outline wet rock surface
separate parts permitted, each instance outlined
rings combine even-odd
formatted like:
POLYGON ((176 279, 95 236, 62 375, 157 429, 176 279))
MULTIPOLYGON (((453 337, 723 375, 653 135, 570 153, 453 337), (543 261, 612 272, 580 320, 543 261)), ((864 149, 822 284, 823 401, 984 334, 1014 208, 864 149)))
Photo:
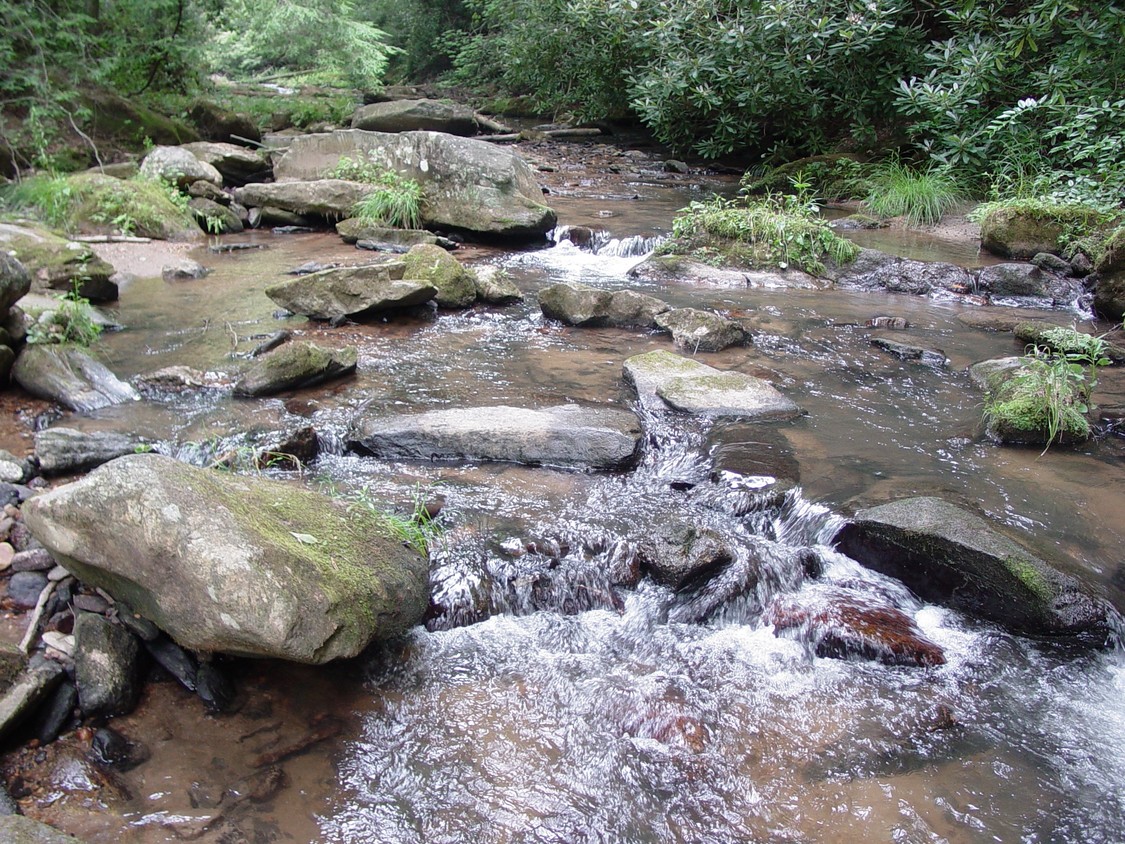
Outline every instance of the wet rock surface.
POLYGON ((86 351, 78 347, 58 345, 29 345, 22 350, 13 368, 12 377, 29 393, 61 404, 73 410, 87 411, 125 402, 139 400, 139 396, 133 388, 120 380, 106 367, 86 351))
POLYGON ((316 319, 329 320, 424 304, 436 295, 438 289, 425 281, 403 279, 405 264, 401 261, 390 261, 366 266, 330 269, 303 275, 267 287, 264 292, 275 302, 288 310, 316 319))
POLYGON ((709 311, 691 308, 681 308, 664 312, 655 316, 654 321, 656 326, 672 334, 674 344, 677 348, 694 354, 700 352, 718 352, 731 346, 744 345, 751 343, 751 336, 739 322, 709 311))
POLYGON ((293 341, 286 343, 260 357, 236 383, 233 389, 236 395, 251 397, 269 395, 285 391, 314 385, 353 373, 357 367, 358 351, 355 345, 338 349, 326 349, 306 341, 293 341))

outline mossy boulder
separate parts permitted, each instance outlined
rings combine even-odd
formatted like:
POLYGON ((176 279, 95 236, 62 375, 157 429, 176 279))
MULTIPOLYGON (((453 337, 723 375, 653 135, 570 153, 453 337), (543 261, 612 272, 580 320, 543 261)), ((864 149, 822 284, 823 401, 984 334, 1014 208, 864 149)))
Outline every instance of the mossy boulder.
POLYGON ((248 397, 269 395, 284 391, 310 386, 353 373, 357 365, 357 347, 349 346, 341 349, 329 350, 305 341, 291 341, 260 358, 239 380, 234 387, 234 394, 248 397))
POLYGON ((1056 569, 998 530, 981 517, 935 497, 915 497, 860 511, 833 539, 840 550, 867 567, 899 579, 924 600, 940 603, 1022 634, 1072 637, 1102 647, 1110 640, 1112 608, 1073 577, 1056 569))
POLYGON ((198 130, 199 134, 207 141, 226 144, 241 145, 245 149, 247 143, 257 143, 261 141, 261 132, 253 120, 246 115, 233 112, 207 100, 198 100, 189 107, 187 115, 198 130))
POLYGON ((179 121, 160 114, 146 107, 105 90, 91 88, 83 91, 81 95, 82 102, 90 112, 88 133, 96 140, 114 141, 139 150, 146 143, 173 145, 199 140, 199 136, 194 129, 179 121))
POLYGON ((408 247, 420 244, 438 244, 438 236, 425 230, 392 228, 365 220, 353 217, 339 221, 335 227, 337 232, 345 243, 353 244, 363 240, 408 247))
POLYGON ((100 587, 170 634, 180 645, 193 650, 278 658, 317 664, 357 655, 374 639, 400 635, 422 619, 428 600, 427 561, 391 535, 381 514, 352 508, 323 494, 271 480, 199 469, 153 453, 115 459, 79 481, 46 492, 25 504, 22 515, 33 534, 65 567, 90 585, 100 587))
POLYGON ((404 278, 426 282, 438 290, 433 300, 442 308, 466 308, 476 300, 477 293, 473 274, 445 250, 434 244, 419 244, 412 247, 405 256, 404 278))
POLYGON ((289 310, 318 320, 332 320, 421 305, 434 298, 437 288, 428 282, 403 278, 405 266, 403 261, 395 260, 363 266, 335 268, 294 277, 267 287, 264 292, 272 301, 289 310))
POLYGON ((75 190, 76 202, 71 212, 73 228, 85 232, 103 232, 109 229, 127 229, 132 235, 172 241, 189 241, 201 239, 203 234, 186 204, 175 202, 165 187, 147 178, 124 180, 95 173, 83 173, 69 179, 75 190))
POLYGON ((69 293, 77 282, 79 294, 92 301, 108 301, 118 299, 117 284, 109 280, 115 269, 96 255, 89 245, 66 239, 43 228, 0 223, 0 248, 24 266, 30 277, 30 289, 39 292, 59 291, 69 293))
POLYGON ((655 323, 658 327, 672 334, 674 344, 677 348, 692 352, 716 352, 732 346, 750 344, 751 336, 743 327, 741 323, 710 311, 690 308, 684 308, 667 311, 656 316, 655 323))
POLYGON ((1119 321, 1125 318, 1125 226, 1121 226, 1114 231, 1105 243, 1103 253, 1096 266, 1099 278, 1095 289, 1094 308, 1101 317, 1115 321, 1119 321))
POLYGON ((983 249, 997 256, 1018 260, 1029 260, 1039 253, 1059 254, 1062 246, 1060 239, 1068 229, 1078 230, 1096 225, 1101 216, 1097 210, 1080 205, 1048 205, 1041 203, 1030 202, 999 206, 989 209, 981 219, 981 241, 983 249))

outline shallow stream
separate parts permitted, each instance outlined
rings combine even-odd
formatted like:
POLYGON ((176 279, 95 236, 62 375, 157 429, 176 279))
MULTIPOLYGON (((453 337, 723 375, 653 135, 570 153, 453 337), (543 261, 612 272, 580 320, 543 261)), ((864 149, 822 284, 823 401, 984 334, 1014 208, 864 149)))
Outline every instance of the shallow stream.
MULTIPOLYGON (((665 234, 673 212, 701 191, 645 183, 626 196, 555 196, 561 224, 596 226, 607 232, 598 254, 569 244, 512 253, 473 248, 469 262, 503 264, 527 296, 523 305, 401 317, 336 328, 276 317, 261 289, 306 260, 360 262, 367 257, 328 234, 245 235, 264 249, 196 256, 214 272, 198 282, 139 279, 124 290, 115 314, 126 329, 102 340, 103 357, 122 378, 180 363, 223 376, 242 364, 237 356, 283 326, 323 344, 359 344, 357 377, 280 399, 236 400, 220 389, 60 420, 57 424, 140 433, 197 462, 276 430, 312 422, 330 449, 298 482, 363 493, 386 507, 408 508, 416 496, 444 498, 445 535, 432 550, 438 621, 349 665, 319 669, 264 665, 240 666, 241 708, 231 716, 207 716, 198 701, 168 682, 151 686, 139 711, 114 725, 151 750, 151 759, 97 792, 65 783, 41 800, 42 816, 93 844, 173 841, 506 842, 1026 841, 1109 842, 1125 839, 1125 664, 1120 653, 1080 653, 1023 639, 915 599, 902 586, 860 567, 825 544, 854 509, 914 495, 935 495, 985 512, 1039 552, 1125 606, 1125 447, 1112 435, 1075 450, 1036 451, 995 447, 980 432, 981 398, 963 370, 977 360, 1019 353, 1012 335, 971 329, 956 319, 973 305, 889 294, 638 284, 625 275, 640 258, 621 242, 665 234), (708 364, 769 378, 807 412, 793 424, 708 427, 670 415, 649 415, 646 451, 637 470, 621 475, 592 475, 496 464, 390 463, 333 449, 354 413, 497 404, 547 406, 569 401, 632 407, 620 373, 627 356, 672 345, 666 336, 634 331, 566 328, 542 319, 535 291, 556 280, 641 290, 676 304, 730 311, 752 328, 755 345, 700 357, 708 364), (902 609, 946 652, 946 665, 917 669, 821 658, 800 634, 774 635, 761 610, 778 593, 814 607, 827 589, 902 609), (632 545, 674 515, 722 531, 766 572, 749 590, 678 596, 646 580, 633 590, 611 587, 609 571, 628 562, 632 545), (289 784, 274 795, 223 810, 204 797, 252 773, 256 755, 326 721, 336 734, 280 763, 289 784), (904 316, 911 326, 892 337, 945 351, 946 370, 898 360, 870 345, 869 318, 904 316), (799 481, 794 490, 769 498, 770 476, 799 481), (803 568, 810 552, 824 568, 814 581, 803 568)), ((966 245, 883 234, 877 248, 972 264, 980 258, 966 245)), ((1101 404, 1125 404, 1125 381, 1109 371, 1102 379, 1101 404)), ((1078 315, 1054 311, 1044 316, 1066 324, 1078 315)))

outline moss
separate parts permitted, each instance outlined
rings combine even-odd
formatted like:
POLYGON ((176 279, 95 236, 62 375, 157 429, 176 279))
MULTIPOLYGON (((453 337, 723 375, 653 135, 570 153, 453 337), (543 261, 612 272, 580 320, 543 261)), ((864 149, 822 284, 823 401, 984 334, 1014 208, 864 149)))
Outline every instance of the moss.
POLYGON ((435 298, 437 305, 445 307, 466 307, 476 299, 476 287, 472 274, 462 266, 460 262, 439 246, 428 244, 421 244, 412 247, 405 257, 404 278, 427 282, 437 288, 438 292, 435 298))
POLYGON ((1054 598, 1054 591, 1041 570, 1027 559, 1012 555, 1004 558, 1003 562, 1006 569, 1022 583, 1040 602, 1049 603, 1054 598))
POLYGON ((76 200, 71 212, 72 226, 79 230, 108 227, 127 231, 131 234, 159 239, 182 239, 201 235, 200 230, 187 206, 186 197, 181 203, 168 187, 151 180, 140 178, 124 180, 93 173, 71 177, 70 181, 74 187, 76 200))

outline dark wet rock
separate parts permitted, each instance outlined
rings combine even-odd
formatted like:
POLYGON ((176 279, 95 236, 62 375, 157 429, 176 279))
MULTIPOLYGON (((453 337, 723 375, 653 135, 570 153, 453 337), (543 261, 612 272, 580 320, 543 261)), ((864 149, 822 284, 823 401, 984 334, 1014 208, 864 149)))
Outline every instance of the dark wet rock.
POLYGON ((741 323, 727 318, 713 312, 690 308, 684 308, 664 312, 655 317, 655 323, 658 327, 671 333, 675 347, 692 353, 703 352, 716 352, 732 346, 749 344, 751 340, 750 334, 744 329, 741 323))
POLYGON ((354 244, 362 240, 366 240, 406 247, 422 244, 436 245, 439 239, 437 235, 425 230, 392 228, 356 218, 348 218, 338 222, 335 227, 337 232, 345 243, 354 244))
MULTIPOLYGON (((252 228, 265 227, 307 227, 312 225, 312 219, 294 211, 287 210, 276 206, 267 205, 260 207, 249 207, 244 224, 252 228)), ((239 202, 249 205, 244 196, 239 202)))
POLYGON ((632 328, 657 328, 657 317, 671 309, 666 302, 651 296, 630 290, 621 290, 613 293, 610 299, 606 316, 606 324, 613 327, 632 328))
POLYGON ((351 130, 294 137, 275 169, 280 185, 291 179, 318 179, 333 169, 342 157, 364 158, 422 183, 427 194, 422 223, 428 228, 472 232, 488 236, 518 239, 541 238, 555 226, 556 214, 543 203, 543 196, 531 169, 515 151, 479 140, 432 132, 406 132, 395 134, 351 130))
MULTIPOLYGON (((336 220, 352 216, 354 205, 375 189, 374 185, 338 179, 319 179, 312 181, 291 181, 271 183, 250 184, 234 190, 234 196, 237 201, 249 207, 275 208, 299 216, 301 222, 293 222, 291 218, 280 218, 276 215, 267 217, 264 209, 259 224, 284 225, 307 225, 307 218, 311 215, 336 220)), ((251 225, 255 224, 252 216, 251 225)))
POLYGON ((15 607, 22 609, 30 609, 35 606, 41 593, 48 583, 47 575, 39 571, 26 571, 13 574, 8 581, 7 595, 15 607))
POLYGON ((337 268, 340 264, 332 263, 328 264, 315 261, 309 261, 294 268, 285 273, 288 275, 300 276, 337 268))
POLYGON ((280 435, 259 454, 258 461, 260 465, 292 471, 298 471, 312 464, 320 453, 320 439, 314 426, 307 425, 280 435))
POLYGON ((357 347, 349 346, 338 349, 326 349, 305 341, 291 341, 259 358, 234 386, 234 395, 253 397, 268 395, 314 385, 353 373, 357 367, 358 353, 357 347))
POLYGON ((434 300, 440 308, 467 308, 476 300, 476 286, 473 274, 445 250, 435 244, 418 244, 410 248, 404 259, 404 279, 423 281, 437 289, 434 300))
POLYGON ((1060 239, 1069 224, 1085 222, 1093 222, 1098 213, 1093 210, 1076 212, 1071 219, 1065 219, 1057 213, 1016 206, 995 208, 981 219, 981 245, 987 251, 997 256, 1017 260, 1028 260, 1040 253, 1058 253, 1060 239))
POLYGON ((669 613, 669 621, 676 623, 703 623, 721 613, 724 608, 729 608, 732 602, 750 600, 756 607, 757 603, 755 592, 762 573, 763 559, 754 549, 743 549, 741 553, 732 547, 732 558, 727 562, 704 571, 684 586, 679 603, 673 606, 669 613))
POLYGON ((141 164, 140 171, 142 176, 169 182, 182 189, 186 189, 197 180, 207 181, 218 186, 222 186, 222 176, 216 168, 200 160, 189 150, 182 147, 156 146, 146 155, 141 164))
POLYGON ((781 431, 773 426, 764 426, 735 419, 718 421, 708 434, 706 450, 711 462, 712 478, 726 474, 732 474, 744 478, 768 478, 795 483, 800 481, 800 467, 791 444, 781 431))
POLYGON ((984 519, 939 499, 925 497, 907 499, 861 511, 834 538, 841 551, 864 565, 900 580, 925 600, 942 603, 976 617, 996 622, 1022 634, 1079 637, 1099 646, 1106 644, 1110 629, 1107 604, 1092 596, 1078 580, 1055 569, 998 531, 984 519))
POLYGON ((310 663, 357 655, 372 639, 398 635, 420 620, 427 604, 426 561, 391 537, 379 515, 349 510, 343 504, 321 494, 258 477, 237 476, 198 469, 154 453, 126 456, 97 468, 80 481, 42 493, 23 505, 23 519, 45 547, 84 583, 104 589, 170 634, 180 645, 202 651, 274 657, 310 663))
POLYGON ((1023 359, 1017 356, 986 360, 973 364, 969 369, 970 380, 979 388, 986 391, 994 391, 1023 366, 1023 359))
POLYGON ((0 482, 11 484, 23 484, 31 477, 33 469, 29 461, 25 459, 17 457, 6 450, 0 448, 0 482))
POLYGON ((942 350, 921 347, 880 337, 870 339, 872 345, 885 351, 902 360, 911 360, 918 361, 929 366, 943 368, 947 366, 949 362, 945 354, 942 350))
POLYGON ((267 287, 264 292, 273 301, 290 311, 316 319, 329 320, 419 305, 435 297, 438 288, 422 281, 402 279, 406 264, 399 260, 358 267, 338 268, 296 277, 267 287))
POLYGON ((231 196, 215 185, 206 181, 200 180, 192 183, 187 190, 188 197, 206 199, 228 207, 231 201, 231 196))
POLYGON ((452 135, 469 136, 477 134, 477 126, 472 109, 459 104, 426 99, 415 99, 375 103, 362 106, 356 110, 351 123, 353 129, 387 133, 415 131, 426 131, 447 133, 452 135))
MULTIPOLYGON (((257 358, 277 348, 286 342, 292 339, 293 335, 291 331, 284 329, 265 336, 260 343, 253 348, 249 354, 249 358, 257 358)), ((264 335, 256 335, 252 339, 256 339, 264 335)))
POLYGON ((590 327, 605 325, 612 295, 609 291, 582 285, 564 284, 560 283, 543 288, 538 295, 540 308, 545 316, 569 325, 590 327))
POLYGON ((9 345, 0 344, 0 384, 6 383, 9 379, 11 370, 16 359, 16 354, 9 345))
POLYGON ((224 183, 235 186, 241 186, 249 183, 265 181, 272 177, 272 167, 263 153, 245 146, 227 143, 205 142, 195 142, 181 146, 199 160, 214 167, 220 174, 224 183))
POLYGON ((47 825, 21 815, 12 814, 5 816, 0 816, 0 839, 9 844, 83 844, 80 840, 57 830, 47 825))
POLYGON ((642 404, 649 408, 670 407, 679 411, 707 417, 734 417, 755 421, 772 421, 788 419, 800 415, 797 406, 764 380, 737 372, 720 370, 663 350, 629 357, 624 363, 623 373, 625 380, 634 387, 642 404))
MULTIPOLYGON (((229 144, 259 143, 262 139, 256 124, 249 116, 231 111, 209 101, 201 100, 192 104, 187 113, 188 117, 197 128, 201 136, 214 143, 205 145, 225 147, 229 144)), ((184 144, 198 155, 193 148, 196 144, 184 144)), ((206 161, 206 155, 199 156, 206 161)))
POLYGON ((103 727, 95 731, 90 748, 90 757, 97 765, 119 771, 128 771, 150 758, 150 753, 144 745, 129 740, 117 731, 107 727, 103 727))
POLYGON ((780 596, 767 608, 763 620, 774 627, 775 636, 790 631, 810 642, 817 656, 841 659, 856 657, 877 661, 886 665, 923 667, 943 665, 946 661, 942 648, 927 638, 906 613, 869 595, 836 588, 806 589, 794 596, 780 596))
POLYGON ((1118 228, 1105 244, 1104 253, 1097 263, 1098 280, 1096 285, 1093 305, 1096 312, 1103 317, 1115 321, 1120 321, 1125 315, 1125 225, 1118 228))
POLYGON ((196 675, 196 691, 198 695, 205 704, 209 711, 218 713, 227 711, 234 700, 235 690, 228 677, 218 668, 210 662, 204 662, 199 665, 196 675))
POLYGON ((808 274, 794 270, 737 269, 717 267, 679 255, 652 255, 634 266, 627 273, 627 278, 653 283, 688 283, 721 288, 781 288, 822 289, 827 286, 826 282, 808 274))
POLYGON ((916 261, 868 249, 861 249, 855 260, 834 270, 832 277, 838 286, 851 289, 872 290, 884 289, 893 292, 923 295, 939 290, 958 292, 970 292, 973 287, 973 278, 967 270, 949 263, 916 261))
POLYGON ((0 644, 0 696, 6 693, 16 680, 21 676, 28 666, 27 656, 18 650, 15 644, 0 644))
POLYGON ((736 553, 724 535, 712 529, 673 517, 653 526, 652 533, 638 542, 638 555, 642 570, 658 582, 677 591, 707 579, 735 559, 736 553))
POLYGON ((159 665, 172 677, 188 690, 193 692, 197 691, 197 683, 198 665, 196 659, 189 653, 167 636, 160 634, 154 638, 142 640, 146 650, 155 661, 159 665))
POLYGON ((1065 276, 1074 274, 1074 268, 1070 262, 1058 256, 1048 252, 1039 252, 1030 259, 1030 263, 1043 271, 1065 276))
POLYGON ((157 640, 161 635, 159 628, 150 621, 134 611, 122 601, 118 600, 116 605, 118 621, 126 627, 143 642, 147 643, 157 640))
POLYGON ((31 285, 31 275, 23 264, 4 250, 0 250, 0 314, 7 314, 8 310, 20 299, 29 292, 31 285))
POLYGON ((88 411, 124 402, 138 400, 139 396, 132 387, 116 378, 106 367, 81 348, 61 345, 29 345, 22 350, 13 368, 12 377, 29 393, 61 404, 73 410, 88 411))
POLYGON ((212 235, 236 233, 242 232, 244 228, 243 222, 233 210, 211 199, 203 198, 193 198, 188 203, 188 207, 196 221, 205 232, 212 235))
POLYGON ((666 172, 680 174, 686 174, 690 172, 690 169, 685 162, 674 159, 667 159, 663 165, 663 170, 666 172))
POLYGON ((473 273, 477 296, 480 301, 490 304, 501 305, 522 301, 524 296, 506 271, 499 267, 493 266, 481 266, 474 268, 473 273))
POLYGON ((360 240, 355 243, 357 248, 368 251, 404 255, 409 252, 410 247, 400 245, 392 243, 380 242, 369 240, 360 240))
POLYGON ((121 715, 133 711, 140 693, 138 659, 140 650, 138 640, 125 628, 93 613, 79 612, 74 625, 75 649, 75 678, 78 688, 80 708, 87 717, 102 715, 121 715))
POLYGON ((164 266, 161 271, 162 278, 166 281, 199 280, 205 276, 211 271, 198 262, 190 259, 184 258, 164 266))
POLYGON ((61 665, 51 660, 42 660, 30 666, 16 677, 0 698, 0 737, 7 736, 40 706, 63 680, 65 672, 61 665))
POLYGON ((74 712, 78 705, 78 694, 76 685, 69 680, 64 680, 39 708, 34 727, 35 737, 42 746, 53 742, 75 719, 74 712))
MULTIPOLYGON (((80 295, 92 301, 110 301, 118 299, 118 287, 111 279, 114 273, 112 265, 98 257, 88 244, 67 240, 41 228, 0 223, 0 252, 7 252, 26 268, 30 278, 30 290, 41 293, 56 292, 70 293, 77 282, 80 295)), ((14 287, 9 287, 4 296, 12 295, 23 286, 21 281, 14 287)))
POLYGON ((633 462, 640 442, 640 426, 635 414, 614 409, 565 405, 541 409, 496 406, 440 410, 414 414, 362 417, 355 422, 349 436, 349 446, 386 458, 506 461, 534 465, 545 465, 594 470, 612 470, 625 468, 633 462))
POLYGON ((78 594, 73 596, 73 608, 83 612, 104 615, 111 609, 111 605, 109 601, 97 594, 78 594))
POLYGON ((1034 296, 1041 297, 1047 295, 1049 276, 1036 266, 1025 263, 1001 263, 980 268, 977 272, 977 290, 996 296, 1034 296))
POLYGON ((43 548, 35 548, 17 552, 12 558, 10 566, 13 572, 47 572, 54 568, 56 564, 48 551, 43 548))
POLYGON ((832 228, 840 230, 871 230, 885 228, 890 224, 886 222, 862 213, 856 213, 831 221, 829 224, 832 228))

